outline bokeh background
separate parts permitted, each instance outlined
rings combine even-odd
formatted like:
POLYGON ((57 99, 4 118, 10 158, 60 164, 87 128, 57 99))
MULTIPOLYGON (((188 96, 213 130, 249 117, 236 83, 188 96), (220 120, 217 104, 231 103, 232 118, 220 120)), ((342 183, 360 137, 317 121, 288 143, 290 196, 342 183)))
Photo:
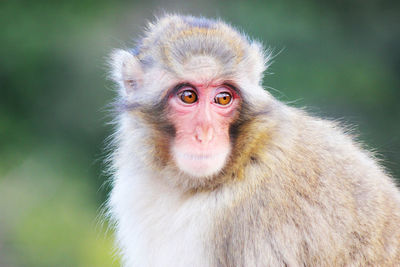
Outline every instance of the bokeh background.
POLYGON ((0 4, 0 227, 0 267, 118 266, 118 258, 113 257, 112 234, 99 215, 109 190, 103 170, 105 140, 112 130, 107 104, 111 102, 115 94, 112 83, 107 80, 106 58, 113 47, 129 47, 147 21, 164 11, 223 18, 274 50, 276 57, 263 82, 277 98, 294 106, 305 107, 313 114, 327 118, 338 119, 354 127, 364 144, 378 152, 383 164, 394 177, 400 177, 400 1, 371 0, 249 1, 115 1, 93 0, 34 1, 2 0, 0 4))

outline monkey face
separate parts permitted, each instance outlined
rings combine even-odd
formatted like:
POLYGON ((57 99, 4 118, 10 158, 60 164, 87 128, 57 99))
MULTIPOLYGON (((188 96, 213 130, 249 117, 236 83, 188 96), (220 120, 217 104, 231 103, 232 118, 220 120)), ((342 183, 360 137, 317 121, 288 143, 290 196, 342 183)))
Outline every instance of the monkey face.
POLYGON ((172 157, 178 168, 185 173, 195 177, 199 177, 210 176, 217 173, 224 167, 231 150, 231 145, 229 131, 230 126, 237 115, 241 99, 234 87, 224 84, 214 84, 210 85, 202 84, 181 84, 169 95, 168 102, 168 117, 174 126, 176 131, 174 139, 171 145, 171 149, 172 157))

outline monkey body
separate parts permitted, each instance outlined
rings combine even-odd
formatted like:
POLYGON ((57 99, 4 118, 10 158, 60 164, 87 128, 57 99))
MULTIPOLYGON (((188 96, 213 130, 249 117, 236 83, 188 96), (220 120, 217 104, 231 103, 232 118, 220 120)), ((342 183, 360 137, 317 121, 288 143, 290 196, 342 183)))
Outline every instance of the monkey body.
POLYGON ((235 31, 223 23, 190 17, 168 16, 151 26, 148 34, 142 42, 140 51, 133 53, 118 51, 113 54, 113 79, 122 86, 123 111, 119 114, 113 155, 114 185, 109 202, 110 214, 115 221, 117 239, 125 266, 400 266, 400 194, 392 181, 370 155, 335 123, 309 116, 305 112, 282 104, 261 88, 259 84, 266 62, 258 45, 245 40, 235 31))
MULTIPOLYGON (((257 151, 251 151, 253 158, 244 163, 243 177, 215 189, 196 192, 184 192, 171 186, 146 167, 146 163, 134 157, 135 153, 128 146, 124 146, 132 156, 131 163, 122 169, 114 189, 115 201, 119 216, 120 238, 128 256, 127 266, 329 266, 393 266, 399 261, 400 219, 398 193, 391 182, 369 157, 355 147, 354 143, 331 123, 306 116, 300 112, 282 129, 286 134, 259 141, 257 151), (288 138, 282 147, 282 141, 272 139, 288 138), (320 164, 320 157, 324 158, 324 165, 320 164), (337 151, 344 157, 336 157, 337 151), (316 139, 316 134, 322 138, 316 139)), ((145 142, 146 135, 127 141, 135 144, 145 142)), ((134 133, 136 129, 128 127, 134 133)))

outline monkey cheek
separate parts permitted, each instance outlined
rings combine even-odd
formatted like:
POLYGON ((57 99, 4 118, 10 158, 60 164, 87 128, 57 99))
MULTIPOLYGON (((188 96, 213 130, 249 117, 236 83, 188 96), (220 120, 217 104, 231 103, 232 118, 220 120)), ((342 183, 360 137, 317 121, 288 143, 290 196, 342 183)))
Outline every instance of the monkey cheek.
POLYGON ((225 164, 229 154, 231 150, 227 149, 211 154, 197 154, 194 152, 184 152, 174 148, 174 160, 178 168, 184 173, 190 176, 195 178, 208 177, 216 174, 221 171, 225 164))

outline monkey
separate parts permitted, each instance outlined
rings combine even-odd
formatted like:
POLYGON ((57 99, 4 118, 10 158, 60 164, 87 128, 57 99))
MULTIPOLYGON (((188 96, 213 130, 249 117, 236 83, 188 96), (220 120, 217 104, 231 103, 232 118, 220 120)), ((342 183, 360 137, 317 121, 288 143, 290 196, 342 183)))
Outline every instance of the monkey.
POLYGON ((253 40, 222 20, 199 17, 168 14, 150 23, 134 49, 115 49, 110 56, 110 77, 118 86, 116 125, 110 157, 113 187, 107 203, 108 213, 115 228, 116 242, 124 266, 377 266, 400 266, 400 194, 393 179, 378 162, 372 153, 364 149, 340 123, 312 116, 302 109, 292 107, 276 99, 262 86, 263 74, 270 64, 271 54, 260 42, 253 40))

